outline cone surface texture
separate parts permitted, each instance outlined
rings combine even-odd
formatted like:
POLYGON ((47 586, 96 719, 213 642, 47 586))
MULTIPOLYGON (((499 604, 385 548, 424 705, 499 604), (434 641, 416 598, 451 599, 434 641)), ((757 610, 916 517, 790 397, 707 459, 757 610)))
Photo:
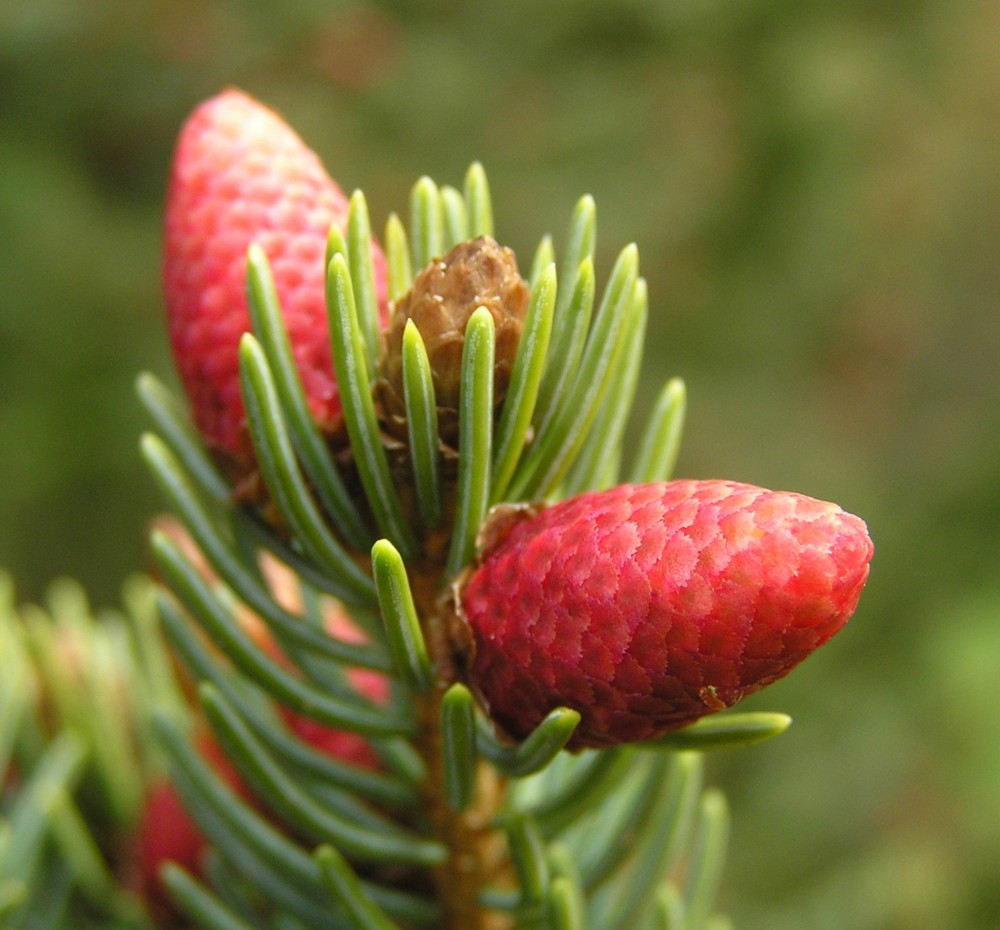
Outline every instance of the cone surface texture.
MULTIPOLYGON (((312 414, 321 427, 330 431, 339 422, 341 406, 332 366, 326 315, 324 258, 329 228, 346 224, 349 202, 315 155, 277 115, 240 91, 228 90, 200 105, 185 123, 176 148, 167 197, 164 252, 164 287, 172 349, 200 431, 211 448, 238 457, 250 456, 238 376, 238 347, 240 336, 250 329, 245 293, 246 250, 254 242, 261 246, 269 259, 295 359, 312 414)), ((377 292, 385 314, 384 258, 373 242, 377 292)))
POLYGON ((571 746, 596 747, 649 739, 684 726, 778 680, 838 631, 852 614, 867 578, 873 549, 864 522, 833 504, 792 493, 771 491, 730 481, 704 480, 621 486, 572 498, 519 521, 486 552, 460 592, 460 605, 476 643, 470 674, 493 719, 511 736, 524 737, 553 709, 564 704, 583 714, 571 746))

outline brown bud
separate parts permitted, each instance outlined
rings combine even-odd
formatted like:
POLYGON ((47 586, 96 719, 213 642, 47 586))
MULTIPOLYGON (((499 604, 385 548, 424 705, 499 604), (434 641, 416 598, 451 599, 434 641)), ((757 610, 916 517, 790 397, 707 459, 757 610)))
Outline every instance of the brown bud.
POLYGON ((442 440, 453 445, 457 434, 457 416, 465 327, 471 315, 480 307, 485 307, 493 316, 496 338, 494 388, 494 402, 499 405, 506 391, 529 301, 529 288, 519 274, 514 253, 486 235, 459 245, 446 255, 429 263, 417 276, 410 291, 396 303, 388 334, 386 351, 381 364, 381 396, 388 431, 399 438, 407 436, 402 371, 402 338, 407 321, 412 319, 423 339, 428 355, 434 383, 442 440))

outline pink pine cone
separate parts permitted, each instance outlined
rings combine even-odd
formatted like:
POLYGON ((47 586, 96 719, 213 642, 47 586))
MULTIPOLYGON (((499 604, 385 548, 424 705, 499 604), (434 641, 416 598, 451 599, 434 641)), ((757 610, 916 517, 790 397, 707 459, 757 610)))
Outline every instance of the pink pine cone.
POLYGON ((519 521, 485 554, 460 591, 461 607, 475 641, 470 677, 496 723, 513 737, 524 738, 554 707, 569 706, 583 715, 570 747, 597 747, 654 738, 731 705, 780 678, 836 633, 853 613, 867 578, 873 547, 863 521, 831 504, 793 493, 772 491, 729 481, 707 480, 621 486, 572 498, 519 521))
MULTIPOLYGON (((210 448, 249 461, 253 452, 246 429, 238 372, 238 346, 241 335, 250 329, 245 293, 246 252, 251 243, 258 243, 269 258, 298 369, 314 417, 321 427, 331 432, 340 421, 341 405, 332 365, 326 316, 324 259, 327 235, 332 224, 346 225, 348 201, 314 154, 276 114, 242 92, 231 88, 201 104, 185 122, 176 148, 167 199, 165 227, 164 286, 172 348, 199 429, 210 448)), ((373 241, 372 247, 383 322, 387 322, 385 265, 381 251, 373 241)))

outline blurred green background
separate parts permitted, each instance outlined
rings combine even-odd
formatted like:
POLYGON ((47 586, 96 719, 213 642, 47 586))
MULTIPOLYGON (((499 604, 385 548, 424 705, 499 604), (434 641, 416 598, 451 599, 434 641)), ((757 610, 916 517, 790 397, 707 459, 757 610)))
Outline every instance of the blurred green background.
POLYGON ((36 599, 55 575, 76 575, 100 603, 116 602, 121 577, 143 564, 143 525, 161 504, 135 453, 138 434, 147 425, 133 396, 133 377, 144 368, 170 378, 158 280, 161 204, 174 136, 191 107, 226 84, 237 84, 283 113, 348 189, 364 185, 377 222, 400 208, 419 173, 457 184, 470 160, 480 158, 491 175, 499 236, 526 258, 547 230, 560 242, 576 197, 590 191, 599 203, 599 275, 628 240, 638 242, 653 304, 645 399, 674 373, 689 383, 690 413, 680 474, 730 477, 833 499, 868 519, 878 549, 872 579, 855 620, 836 641, 751 706, 792 712, 797 722, 781 740, 713 760, 710 777, 729 791, 735 822, 724 902, 743 930, 994 930, 1000 923, 1000 384, 1000 54, 1000 6, 991 0, 590 0, 350 3, 328 0, 5 0, 0 14, 0 563, 14 572, 22 599, 36 599))

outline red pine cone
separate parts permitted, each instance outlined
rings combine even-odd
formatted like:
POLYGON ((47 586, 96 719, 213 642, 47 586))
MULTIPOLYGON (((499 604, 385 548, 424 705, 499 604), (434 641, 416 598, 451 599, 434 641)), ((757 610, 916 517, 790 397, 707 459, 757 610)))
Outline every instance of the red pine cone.
MULTIPOLYGON (((193 874, 201 874, 201 861, 207 842, 171 782, 165 777, 151 785, 136 833, 133 853, 138 889, 158 914, 165 915, 172 913, 173 907, 159 880, 159 870, 168 861, 174 861, 193 874)), ((369 741, 359 734, 322 724, 281 706, 279 712, 287 727, 309 746, 335 759, 375 770, 381 763, 369 741)), ((196 747, 201 755, 233 790, 248 803, 255 804, 255 799, 234 765, 211 733, 205 729, 196 739, 196 747)), ((385 703, 389 697, 388 683, 384 676, 361 669, 351 670, 350 681, 362 695, 378 703, 385 703)), ((328 622, 330 633, 357 642, 360 637, 356 627, 342 615, 337 615, 328 622)), ((284 658, 268 635, 258 643, 277 659, 284 658)))
MULTIPOLYGON (((159 869, 170 860, 193 874, 201 874, 201 861, 207 842, 188 812, 174 786, 166 777, 162 777, 150 787, 136 832, 131 865, 136 871, 137 890, 144 896, 161 920, 166 920, 173 911, 173 905, 159 878, 159 869)), ((197 750, 220 776, 243 798, 249 798, 249 793, 235 767, 209 733, 201 732, 195 740, 197 750)))
MULTIPOLYGON (((369 740, 360 734, 323 724, 282 706, 279 711, 287 727, 302 740, 317 750, 337 759, 374 770, 380 767, 381 763, 369 740)), ((390 697, 389 681, 384 675, 361 668, 351 668, 347 675, 348 681, 362 697, 381 705, 388 704, 390 697)), ((359 643, 365 642, 366 638, 351 618, 332 604, 326 619, 326 630, 331 636, 348 642, 359 643)), ((287 660, 268 634, 257 641, 274 658, 287 664, 287 660)))
MULTIPOLYGON (((324 254, 330 225, 345 226, 349 202, 315 155, 277 115, 238 90, 229 89, 199 106, 185 123, 176 148, 167 199, 165 227, 164 286, 172 349, 199 428, 209 447, 242 460, 252 460, 252 448, 246 428, 238 374, 238 342, 249 327, 244 278, 247 248, 256 241, 269 257, 297 365, 313 415, 324 430, 336 429, 342 410, 333 371, 326 318, 324 254)), ((377 288, 384 322, 387 318, 385 262, 377 243, 372 242, 377 288)))
POLYGON ((844 625, 853 612, 866 581, 873 548, 863 521, 832 504, 789 492, 776 492, 730 481, 708 480, 622 486, 575 497, 498 529, 499 540, 487 549, 459 592, 460 608, 475 640, 469 675, 495 722, 513 737, 523 738, 556 706, 570 706, 583 715, 570 747, 596 747, 652 739, 725 707, 781 678, 844 625))
MULTIPOLYGON (((131 849, 136 886, 163 920, 172 913, 172 906, 158 879, 159 868, 167 861, 175 861, 193 874, 199 874, 201 859, 207 843, 169 779, 163 776, 150 787, 131 849)), ((361 734, 328 726, 280 705, 278 711, 287 728, 312 748, 335 759, 374 770, 382 765, 370 742, 361 734)), ((255 803, 253 795, 212 733, 202 721, 194 742, 199 753, 238 795, 250 803, 255 803)), ((272 556, 264 554, 259 565, 275 600, 289 612, 301 613, 301 590, 292 571, 272 556)), ((268 657, 290 669, 296 668, 280 648, 263 619, 246 608, 238 607, 236 615, 242 628, 268 657)), ((164 516, 156 519, 155 528, 171 538, 210 583, 218 583, 217 577, 183 526, 174 517, 164 516)), ((338 602, 329 597, 325 605, 325 628, 331 636, 351 643, 364 643, 367 637, 338 602)), ((390 700, 389 682, 384 675, 361 668, 350 668, 347 678, 360 695, 380 705, 390 700)), ((193 702, 194 686, 184 669, 178 665, 179 681, 193 702)))

